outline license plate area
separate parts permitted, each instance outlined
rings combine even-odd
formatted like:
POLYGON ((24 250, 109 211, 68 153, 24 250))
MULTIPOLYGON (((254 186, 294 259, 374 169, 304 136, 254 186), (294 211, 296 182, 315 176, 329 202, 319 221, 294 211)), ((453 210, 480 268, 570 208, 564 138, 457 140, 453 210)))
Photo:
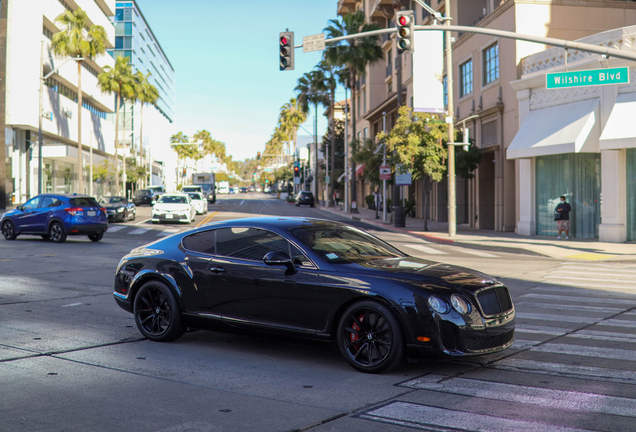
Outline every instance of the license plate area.
POLYGON ((96 216, 96 211, 93 211, 89 210, 88 212, 87 210, 87 216, 96 216))
POLYGON ((172 219, 173 217, 173 215, 171 214, 166 214, 165 217, 167 219, 172 219))

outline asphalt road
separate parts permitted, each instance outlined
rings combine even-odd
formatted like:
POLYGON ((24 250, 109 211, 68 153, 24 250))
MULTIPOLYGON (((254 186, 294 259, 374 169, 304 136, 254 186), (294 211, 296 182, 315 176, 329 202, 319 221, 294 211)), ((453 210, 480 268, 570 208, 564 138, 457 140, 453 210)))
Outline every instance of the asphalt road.
POLYGON ((117 307, 111 295, 115 267, 122 256, 131 249, 170 234, 218 220, 261 215, 305 216, 339 218, 318 208, 296 207, 263 194, 225 195, 192 225, 149 224, 150 208, 141 206, 135 222, 112 225, 99 244, 82 237, 71 237, 62 245, 27 236, 12 242, 0 240, 0 431, 413 431, 526 431, 549 432, 597 431, 618 432, 636 430, 636 263, 586 263, 438 245, 343 218, 413 255, 478 269, 503 280, 510 288, 517 310, 516 345, 503 353, 477 358, 410 363, 395 371, 380 375, 361 374, 348 366, 331 345, 274 337, 191 331, 175 342, 163 344, 142 339, 130 315, 117 307))

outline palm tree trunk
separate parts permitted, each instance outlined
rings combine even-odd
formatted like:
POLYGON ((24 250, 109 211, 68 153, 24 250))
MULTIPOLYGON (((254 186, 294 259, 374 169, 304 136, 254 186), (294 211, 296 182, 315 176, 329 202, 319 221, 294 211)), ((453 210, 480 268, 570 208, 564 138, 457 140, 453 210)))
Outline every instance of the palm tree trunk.
POLYGON ((120 92, 117 92, 116 97, 116 113, 115 136, 115 166, 116 170, 115 175, 115 194, 118 195, 119 193, 119 168, 118 151, 119 139, 118 141, 119 133, 119 118, 120 96, 120 92))
POLYGON ((359 213, 357 209, 357 198, 356 171, 355 173, 356 166, 355 157, 357 150, 357 145, 356 141, 357 137, 356 132, 356 106, 355 102, 356 98, 356 72, 355 68, 351 68, 350 76, 352 92, 351 91, 352 99, 352 122, 352 130, 351 167, 352 171, 351 180, 351 202, 356 202, 356 208, 351 208, 350 212, 355 214, 359 213))
POLYGON ((122 173, 123 181, 123 196, 126 197, 126 190, 128 181, 126 171, 126 134, 127 136, 126 129, 126 111, 125 98, 123 101, 124 109, 123 132, 124 132, 123 143, 122 155, 123 161, 122 160, 123 175, 122 173))
POLYGON ((331 159, 330 182, 330 188, 328 198, 329 203, 330 203, 329 207, 335 207, 333 195, 335 190, 335 180, 336 182, 335 173, 335 87, 331 87, 331 132, 332 130, 331 139, 331 143, 330 147, 331 153, 331 159))
POLYGON ((78 73, 78 139, 78 163, 79 167, 78 172, 78 193, 82 194, 84 193, 83 186, 83 157, 81 136, 82 126, 82 99, 81 76, 81 61, 77 61, 78 73))
MULTIPOLYGON (((142 101, 141 105, 141 109, 140 113, 141 117, 140 130, 140 145, 139 149, 140 155, 139 162, 139 166, 142 167, 144 166, 143 161, 143 112, 144 104, 142 101)), ((143 182, 142 185, 143 187, 143 182)))

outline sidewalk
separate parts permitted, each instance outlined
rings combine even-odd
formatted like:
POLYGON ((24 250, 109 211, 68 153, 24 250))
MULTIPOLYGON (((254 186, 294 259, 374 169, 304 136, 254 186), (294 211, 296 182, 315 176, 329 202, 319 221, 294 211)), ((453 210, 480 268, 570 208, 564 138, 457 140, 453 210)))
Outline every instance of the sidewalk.
POLYGON ((610 243, 587 239, 558 240, 554 237, 537 236, 529 237, 507 232, 497 232, 490 230, 482 230, 471 228, 466 225, 457 225, 457 235, 452 238, 448 235, 448 223, 428 221, 429 231, 423 231, 423 219, 406 217, 406 228, 397 228, 390 225, 391 214, 387 214, 388 223, 383 222, 381 211, 377 220, 375 210, 359 208, 359 214, 351 215, 338 208, 329 208, 319 205, 317 208, 354 220, 358 220, 393 231, 414 236, 427 241, 441 244, 452 245, 488 251, 529 254, 564 259, 573 259, 597 261, 621 261, 636 260, 636 244, 631 243, 610 243))

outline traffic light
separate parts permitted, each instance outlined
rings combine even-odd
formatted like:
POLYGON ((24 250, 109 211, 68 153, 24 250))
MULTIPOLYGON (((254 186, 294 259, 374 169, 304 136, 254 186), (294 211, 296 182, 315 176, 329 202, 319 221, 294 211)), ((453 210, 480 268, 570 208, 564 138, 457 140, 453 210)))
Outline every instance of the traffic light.
POLYGON ((414 48, 413 44, 414 38, 414 12, 410 10, 408 11, 399 11, 396 13, 397 23, 397 43, 398 53, 413 52, 414 48))
POLYGON ((257 152, 257 160, 260 160, 261 158, 261 152, 257 152))
POLYGON ((300 175, 300 170, 299 166, 294 166, 294 177, 299 177, 300 175))
POLYGON ((281 71, 294 70, 294 32, 281 32, 279 36, 279 65, 281 71))

